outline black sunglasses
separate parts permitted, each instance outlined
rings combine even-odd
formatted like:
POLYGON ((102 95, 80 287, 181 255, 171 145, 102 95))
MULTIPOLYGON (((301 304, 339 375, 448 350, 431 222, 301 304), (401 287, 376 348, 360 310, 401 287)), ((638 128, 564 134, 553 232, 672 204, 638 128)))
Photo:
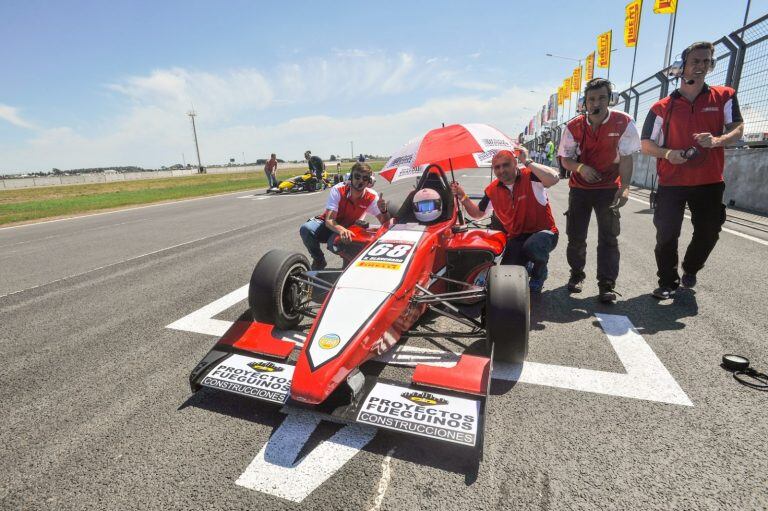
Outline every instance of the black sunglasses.
POLYGON ((361 180, 369 182, 371 181, 371 176, 357 173, 353 173, 350 178, 354 179, 361 180))

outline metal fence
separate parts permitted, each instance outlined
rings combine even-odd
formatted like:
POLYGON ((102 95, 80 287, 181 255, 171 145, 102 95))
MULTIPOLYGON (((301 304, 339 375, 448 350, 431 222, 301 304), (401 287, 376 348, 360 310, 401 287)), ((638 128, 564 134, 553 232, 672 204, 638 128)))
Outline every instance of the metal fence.
MULTIPOLYGON (((745 141, 749 144, 768 145, 768 14, 729 34, 714 42, 717 63, 715 70, 708 75, 706 80, 709 85, 725 85, 735 88, 745 125, 745 141)), ((669 79, 664 69, 624 90, 619 95, 620 101, 614 108, 625 112, 632 116, 640 128, 653 104, 667 95, 677 87, 677 79, 669 79)), ((524 144, 530 148, 540 146, 546 137, 550 136, 558 143, 565 121, 549 130, 539 133, 531 140, 524 144)))

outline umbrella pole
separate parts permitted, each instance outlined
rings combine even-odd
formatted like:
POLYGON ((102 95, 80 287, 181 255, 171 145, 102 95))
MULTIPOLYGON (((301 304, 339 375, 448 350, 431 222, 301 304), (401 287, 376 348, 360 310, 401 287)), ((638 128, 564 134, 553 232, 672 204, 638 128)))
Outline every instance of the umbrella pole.
MULTIPOLYGON (((453 199, 456 205, 458 214, 458 219, 461 226, 465 223, 463 215, 461 208, 461 205, 457 197, 453 194, 453 199)), ((451 159, 449 157, 449 165, 451 174, 452 182, 456 182, 453 168, 451 159)))

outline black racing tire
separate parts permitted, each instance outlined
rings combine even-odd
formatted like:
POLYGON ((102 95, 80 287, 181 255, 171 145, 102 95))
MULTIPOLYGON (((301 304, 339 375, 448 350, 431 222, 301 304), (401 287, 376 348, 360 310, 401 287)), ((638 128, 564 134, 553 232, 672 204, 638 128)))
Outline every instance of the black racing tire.
POLYGON ((248 298, 252 317, 254 321, 272 324, 283 330, 295 328, 301 321, 303 316, 292 308, 299 300, 303 301, 304 287, 300 284, 289 280, 289 276, 308 271, 310 267, 308 260, 304 255, 279 249, 273 249, 264 255, 257 264, 253 271, 250 282, 248 298))
POLYGON ((490 268, 487 280, 486 307, 486 342, 489 349, 493 345, 495 361, 511 363, 522 363, 527 355, 530 324, 530 293, 528 283, 528 275, 525 267, 513 265, 501 265, 490 268))

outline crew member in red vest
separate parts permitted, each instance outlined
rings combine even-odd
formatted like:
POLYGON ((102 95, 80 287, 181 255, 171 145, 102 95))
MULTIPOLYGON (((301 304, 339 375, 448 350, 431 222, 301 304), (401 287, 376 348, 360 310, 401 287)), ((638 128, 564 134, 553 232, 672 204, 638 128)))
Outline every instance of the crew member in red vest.
POLYGON ((710 86, 705 83, 705 75, 715 67, 714 46, 708 42, 697 42, 682 52, 682 74, 680 87, 667 97, 655 103, 647 114, 642 133, 642 148, 644 153, 657 158, 657 169, 659 184, 653 221, 656 228, 655 256, 657 264, 658 287, 652 293, 655 298, 662 300, 671 298, 678 287, 693 288, 696 284, 697 276, 717 242, 725 216, 725 207, 722 202, 725 185, 723 178, 724 164, 724 146, 739 140, 743 134, 744 127, 735 92, 731 87, 710 86), (690 209, 693 235, 682 262, 682 281, 678 272, 678 243, 686 205, 690 209))
POLYGON ((563 166, 571 172, 569 183, 570 188, 566 230, 568 241, 566 254, 571 271, 567 289, 573 293, 581 293, 585 277, 584 268, 586 263, 587 235, 591 216, 594 209, 598 228, 597 262, 598 298, 602 303, 614 303, 617 297, 614 290, 619 271, 620 255, 618 241, 620 230, 620 208, 627 203, 633 168, 632 154, 640 151, 640 140, 639 133, 631 117, 625 113, 608 109, 613 91, 611 82, 602 78, 595 78, 586 84, 584 93, 586 112, 567 123, 562 135, 558 152, 563 166))
POLYGON ((340 182, 331 189, 324 213, 311 219, 302 225, 300 229, 300 236, 312 258, 311 270, 322 270, 327 266, 327 262, 320 246, 325 241, 332 252, 337 237, 343 243, 350 242, 352 232, 347 229, 357 221, 363 219, 366 213, 373 215, 382 223, 386 222, 389 218, 384 199, 378 195, 376 191, 369 187, 372 182, 372 170, 368 164, 357 162, 351 169, 349 182, 340 182))
POLYGON ((471 218, 479 219, 483 217, 490 201, 496 216, 503 226, 507 236, 507 243, 501 264, 512 264, 528 266, 531 276, 529 283, 531 291, 540 292, 548 275, 547 265, 551 251, 557 246, 558 232, 550 207, 547 189, 559 181, 558 171, 548 166, 536 163, 528 157, 527 149, 519 147, 520 164, 512 151, 502 150, 493 157, 492 166, 496 178, 486 187, 484 196, 477 205, 469 198, 459 183, 452 183, 452 189, 471 218))

